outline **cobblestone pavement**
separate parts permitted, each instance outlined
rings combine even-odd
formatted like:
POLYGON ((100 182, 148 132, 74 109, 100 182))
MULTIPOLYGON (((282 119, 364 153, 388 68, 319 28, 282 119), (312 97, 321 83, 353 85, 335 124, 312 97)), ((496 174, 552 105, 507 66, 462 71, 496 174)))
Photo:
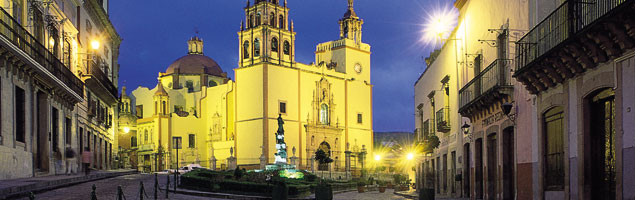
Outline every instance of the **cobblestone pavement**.
POLYGON ((358 193, 357 191, 351 192, 342 193, 334 195, 334 199, 337 200, 406 200, 407 198, 393 194, 394 190, 390 189, 386 189, 385 193, 380 193, 377 191, 373 191, 362 193, 358 193))
MULTIPOLYGON (((90 199, 92 185, 95 184, 97 188, 96 193, 99 200, 112 200, 116 199, 117 189, 120 184, 125 195, 126 200, 139 200, 140 181, 143 181, 145 191, 148 196, 143 199, 153 199, 154 189, 154 174, 132 174, 134 175, 129 175, 89 182, 36 194, 36 200, 42 199, 51 200, 83 200, 90 199)), ((213 199, 210 198, 184 195, 169 193, 169 199, 181 199, 194 200, 213 199)), ((159 184, 161 188, 165 188, 166 180, 166 175, 159 175, 159 184)), ((165 193, 162 191, 158 192, 159 199, 165 199, 165 193)), ((28 200, 28 198, 22 198, 19 200, 28 200)), ((173 181, 172 176, 170 181, 173 181)))

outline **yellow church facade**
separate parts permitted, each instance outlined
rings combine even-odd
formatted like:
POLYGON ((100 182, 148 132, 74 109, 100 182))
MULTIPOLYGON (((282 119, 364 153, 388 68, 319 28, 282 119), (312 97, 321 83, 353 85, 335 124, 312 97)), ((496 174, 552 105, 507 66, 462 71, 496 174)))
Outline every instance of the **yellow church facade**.
POLYGON ((295 61, 295 35, 293 22, 289 20, 287 3, 274 0, 256 0, 245 7, 245 20, 237 34, 239 54, 238 67, 234 68, 235 81, 231 80, 214 60, 203 55, 203 41, 196 37, 188 41, 188 55, 178 59, 164 72, 159 73, 159 83, 153 88, 139 87, 129 95, 122 94, 122 105, 128 105, 129 115, 136 119, 130 126, 131 148, 136 149, 136 166, 152 171, 174 168, 176 163, 176 149, 173 143, 174 138, 180 138, 182 144, 178 154, 179 165, 196 164, 213 169, 233 168, 237 166, 253 169, 263 168, 265 164, 273 163, 276 149, 275 134, 278 128, 277 116, 284 118, 285 138, 290 164, 294 164, 303 169, 316 170, 353 171, 361 169, 361 156, 372 153, 373 140, 372 113, 372 85, 370 81, 370 46, 361 41, 363 21, 355 14, 351 0, 344 16, 339 22, 340 31, 338 40, 318 44, 315 53, 315 63, 305 64, 295 61), (336 162, 328 166, 319 166, 312 157, 317 149, 324 149, 336 162))

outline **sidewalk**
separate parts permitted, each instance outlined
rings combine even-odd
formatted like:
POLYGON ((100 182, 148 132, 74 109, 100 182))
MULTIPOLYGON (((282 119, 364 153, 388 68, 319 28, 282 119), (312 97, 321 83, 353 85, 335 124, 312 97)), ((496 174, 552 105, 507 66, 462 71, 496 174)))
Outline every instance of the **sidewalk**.
MULTIPOLYGON (((416 190, 411 189, 411 190, 408 191, 394 192, 394 194, 405 197, 411 199, 418 199, 419 196, 416 190)), ((470 198, 455 198, 439 197, 435 197, 435 199, 450 200, 467 200, 470 198)))
POLYGON ((6 199, 11 197, 15 197, 27 195, 31 192, 36 193, 39 191, 50 190, 86 182, 109 178, 137 173, 139 173, 135 170, 111 170, 107 171, 92 171, 89 176, 84 176, 83 173, 72 175, 62 175, 35 177, 18 179, 2 180, 0 182, 0 199, 6 199))

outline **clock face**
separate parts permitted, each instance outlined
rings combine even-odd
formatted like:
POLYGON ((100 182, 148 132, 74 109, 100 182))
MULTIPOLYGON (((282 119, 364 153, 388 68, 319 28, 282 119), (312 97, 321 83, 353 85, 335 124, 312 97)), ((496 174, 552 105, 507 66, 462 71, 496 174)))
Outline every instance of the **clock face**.
POLYGON ((362 69, 362 66, 360 64, 356 64, 354 67, 354 69, 357 73, 361 73, 362 69))

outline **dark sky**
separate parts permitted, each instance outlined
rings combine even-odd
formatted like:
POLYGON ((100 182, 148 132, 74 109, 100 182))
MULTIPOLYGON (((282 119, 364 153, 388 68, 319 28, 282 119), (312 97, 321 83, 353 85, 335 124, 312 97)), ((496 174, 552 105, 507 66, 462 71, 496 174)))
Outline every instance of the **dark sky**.
MULTIPOLYGON (((216 60, 233 80, 234 69, 237 65, 238 47, 237 35, 244 12, 245 0, 112 0, 110 4, 110 15, 112 22, 123 39, 120 49, 120 85, 128 86, 129 92, 139 86, 152 87, 156 86, 158 73, 163 71, 174 61, 187 53, 186 41, 195 34, 195 30, 199 30, 199 35, 204 41, 204 54, 216 60)), ((430 47, 420 43, 421 31, 427 11, 441 4, 451 5, 454 0, 355 0, 355 12, 364 20, 362 41, 371 45, 371 81, 374 86, 373 97, 374 131, 414 131, 414 83, 425 67, 422 58, 429 55, 430 47)), ((296 58, 298 62, 309 63, 314 61, 315 46, 319 43, 338 39, 339 35, 338 21, 346 11, 347 0, 287 0, 290 11, 290 18, 294 21, 296 34, 296 58)))

